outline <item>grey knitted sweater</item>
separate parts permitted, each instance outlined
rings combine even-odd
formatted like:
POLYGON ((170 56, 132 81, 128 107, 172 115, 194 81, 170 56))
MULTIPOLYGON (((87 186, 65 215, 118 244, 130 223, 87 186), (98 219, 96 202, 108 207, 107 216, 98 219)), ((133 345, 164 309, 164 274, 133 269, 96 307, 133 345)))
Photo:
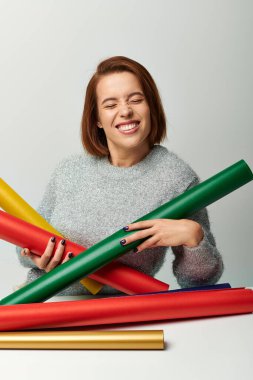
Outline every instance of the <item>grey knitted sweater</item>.
MULTIPOLYGON (((56 168, 51 177, 38 211, 43 217, 67 238, 86 247, 90 247, 111 234, 177 196, 198 183, 199 178, 190 166, 175 154, 160 145, 155 145, 147 156, 140 162, 130 167, 118 167, 111 165, 107 157, 101 158, 91 156, 86 153, 71 156, 63 160, 56 168)), ((223 271, 223 264, 221 256, 216 247, 214 237, 210 231, 210 227, 207 210, 203 209, 190 218, 201 224, 204 231, 204 238, 197 247, 190 248, 182 246, 171 247, 175 258, 173 262, 173 272, 180 287, 186 287, 217 283, 223 271)), ((147 274, 154 276, 164 263, 166 255, 171 254, 169 247, 149 248, 137 254, 130 251, 117 260, 147 274)), ((20 255, 20 249, 17 249, 19 260, 23 266, 33 268, 28 271, 27 281, 31 282, 40 276, 45 272, 36 267, 30 259, 24 258, 20 255)), ((90 293, 77 282, 57 295, 77 295, 90 293)), ((104 286, 100 293, 120 293, 108 286, 104 286)))

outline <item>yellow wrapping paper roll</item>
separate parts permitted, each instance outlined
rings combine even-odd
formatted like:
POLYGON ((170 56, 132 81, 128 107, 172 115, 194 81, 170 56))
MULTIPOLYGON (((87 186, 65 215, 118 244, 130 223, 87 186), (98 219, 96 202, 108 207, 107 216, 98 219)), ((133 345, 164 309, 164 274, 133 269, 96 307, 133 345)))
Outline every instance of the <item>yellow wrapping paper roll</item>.
MULTIPOLYGON (((0 177, 0 207, 5 211, 12 215, 46 230, 53 234, 64 237, 52 226, 35 210, 20 196, 0 177)), ((103 286, 102 284, 94 280, 87 278, 83 278, 80 282, 83 286, 87 288, 92 294, 98 293, 103 286)))
POLYGON ((164 335, 163 330, 140 330, 110 331, 75 331, 57 331, 11 332, 0 333, 0 349, 76 349, 80 350, 89 349, 111 349, 134 350, 160 350, 164 349, 164 335))

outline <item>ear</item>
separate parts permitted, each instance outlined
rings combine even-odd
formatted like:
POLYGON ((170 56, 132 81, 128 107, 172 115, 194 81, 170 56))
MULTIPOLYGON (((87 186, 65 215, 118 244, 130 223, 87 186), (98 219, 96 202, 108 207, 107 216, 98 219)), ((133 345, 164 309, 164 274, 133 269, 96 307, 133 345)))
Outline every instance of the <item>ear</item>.
POLYGON ((97 127, 102 128, 103 128, 101 124, 99 123, 101 122, 97 122, 97 127))

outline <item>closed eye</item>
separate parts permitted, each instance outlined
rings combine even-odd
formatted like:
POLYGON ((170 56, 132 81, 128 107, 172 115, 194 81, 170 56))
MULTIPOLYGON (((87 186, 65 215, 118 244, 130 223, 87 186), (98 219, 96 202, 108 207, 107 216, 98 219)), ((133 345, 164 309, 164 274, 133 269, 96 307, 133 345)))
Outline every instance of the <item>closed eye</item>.
POLYGON ((144 99, 134 99, 136 100, 131 100, 132 103, 139 103, 144 99))
POLYGON ((113 105, 108 105, 104 107, 106 108, 114 108, 112 107, 116 106, 116 104, 111 104, 113 105))
MULTIPOLYGON (((135 104, 139 103, 143 101, 143 99, 134 99, 129 101, 131 102, 129 103, 134 103, 135 104)), ((109 109, 114 107, 118 104, 109 104, 105 106, 105 108, 109 108, 109 109)))

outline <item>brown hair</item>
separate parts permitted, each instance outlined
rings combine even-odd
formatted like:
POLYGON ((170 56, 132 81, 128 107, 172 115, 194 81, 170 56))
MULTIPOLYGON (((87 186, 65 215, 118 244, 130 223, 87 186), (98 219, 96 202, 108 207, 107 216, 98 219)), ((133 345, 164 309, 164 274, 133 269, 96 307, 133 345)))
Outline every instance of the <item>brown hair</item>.
POLYGON ((149 140, 151 148, 155 144, 159 144, 166 136, 166 119, 160 96, 156 85, 152 77, 145 67, 133 60, 123 56, 114 56, 103 61, 98 64, 96 71, 90 80, 87 87, 86 92, 81 125, 81 138, 84 148, 92 155, 101 157, 110 155, 105 134, 103 129, 97 127, 97 108, 96 89, 99 79, 105 75, 117 72, 129 72, 134 74, 138 78, 150 109, 151 125, 151 131, 149 135, 149 140))

